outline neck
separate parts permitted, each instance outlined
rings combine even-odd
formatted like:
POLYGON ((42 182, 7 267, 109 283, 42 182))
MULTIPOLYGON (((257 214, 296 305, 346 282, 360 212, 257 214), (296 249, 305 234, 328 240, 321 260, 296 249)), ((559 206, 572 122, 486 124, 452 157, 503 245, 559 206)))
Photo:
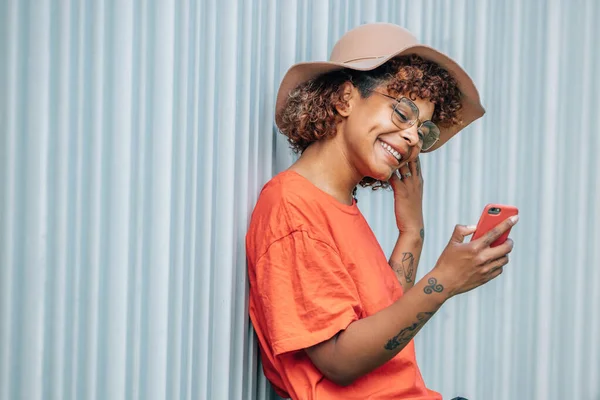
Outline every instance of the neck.
POLYGON ((354 189, 363 178, 349 161, 342 145, 335 139, 341 136, 337 135, 333 139, 325 140, 321 140, 310 145, 290 168, 305 177, 321 190, 329 194, 342 203, 347 204, 352 204, 352 193, 354 189))

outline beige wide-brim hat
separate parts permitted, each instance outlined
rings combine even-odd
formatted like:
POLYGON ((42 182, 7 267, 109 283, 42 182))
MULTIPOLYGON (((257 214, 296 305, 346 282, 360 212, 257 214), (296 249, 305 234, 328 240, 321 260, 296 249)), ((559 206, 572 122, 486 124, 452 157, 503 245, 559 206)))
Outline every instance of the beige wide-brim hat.
POLYGON ((329 61, 317 62, 304 62, 293 65, 286 73, 280 85, 276 103, 275 122, 279 127, 281 113, 292 90, 300 84, 328 72, 345 68, 361 71, 366 71, 375 69, 396 56, 414 54, 438 64, 449 72, 456 80, 462 94, 461 99, 462 107, 458 114, 462 122, 448 127, 440 127, 441 132, 440 139, 428 152, 436 150, 469 124, 484 115, 485 111, 480 101, 478 92, 472 80, 464 70, 455 62, 451 58, 429 46, 419 44, 416 38, 407 30, 397 25, 388 23, 370 23, 354 28, 341 37, 332 50, 329 61))

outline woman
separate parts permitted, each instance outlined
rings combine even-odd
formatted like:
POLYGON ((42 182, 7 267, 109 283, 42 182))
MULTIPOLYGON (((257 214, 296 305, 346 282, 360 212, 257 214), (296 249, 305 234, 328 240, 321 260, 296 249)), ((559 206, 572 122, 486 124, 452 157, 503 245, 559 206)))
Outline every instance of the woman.
POLYGON ((474 227, 456 226, 450 242, 431 271, 415 283, 424 237, 422 206, 423 179, 418 157, 421 151, 435 150, 467 125, 485 113, 472 81, 456 63, 435 50, 419 44, 409 32, 393 24, 366 24, 346 33, 334 47, 329 62, 303 63, 292 66, 281 83, 276 106, 276 123, 294 150, 302 154, 296 162, 265 185, 253 213, 246 241, 250 286, 250 316, 259 340, 265 373, 280 396, 303 399, 442 399, 439 394, 426 388, 416 362, 413 338, 429 319, 449 298, 484 284, 499 275, 507 263, 512 241, 491 249, 492 241, 517 221, 509 219, 478 241, 463 243, 464 237, 473 233, 474 227), (399 236, 389 262, 358 208, 354 196, 358 184, 375 188, 392 186, 399 236))

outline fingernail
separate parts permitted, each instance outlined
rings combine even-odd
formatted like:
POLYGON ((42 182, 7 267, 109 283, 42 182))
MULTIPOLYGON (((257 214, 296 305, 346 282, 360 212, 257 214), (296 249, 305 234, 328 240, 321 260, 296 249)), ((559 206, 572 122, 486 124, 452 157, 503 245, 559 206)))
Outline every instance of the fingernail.
POLYGON ((468 225, 466 228, 469 230, 473 230, 476 229, 476 225, 468 225))
POLYGON ((510 220, 513 225, 517 223, 519 219, 519 216, 517 215, 510 217, 510 220))

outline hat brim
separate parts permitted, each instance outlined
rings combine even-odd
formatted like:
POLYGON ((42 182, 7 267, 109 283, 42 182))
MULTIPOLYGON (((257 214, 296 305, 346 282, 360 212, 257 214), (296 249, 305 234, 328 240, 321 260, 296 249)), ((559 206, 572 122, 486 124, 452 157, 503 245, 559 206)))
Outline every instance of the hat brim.
POLYGON ((461 95, 462 106, 459 114, 462 123, 440 128, 440 139, 428 152, 438 149, 460 131, 471 123, 485 114, 485 110, 481 103, 479 94, 471 78, 459 65, 446 55, 431 47, 424 45, 412 45, 383 57, 343 63, 326 61, 327 62, 304 62, 293 65, 286 73, 280 85, 277 97, 275 115, 275 124, 280 125, 280 115, 287 101, 290 92, 300 84, 325 73, 346 68, 361 71, 367 71, 377 68, 394 57, 412 54, 418 55, 425 59, 435 62, 450 73, 456 79, 461 95))

